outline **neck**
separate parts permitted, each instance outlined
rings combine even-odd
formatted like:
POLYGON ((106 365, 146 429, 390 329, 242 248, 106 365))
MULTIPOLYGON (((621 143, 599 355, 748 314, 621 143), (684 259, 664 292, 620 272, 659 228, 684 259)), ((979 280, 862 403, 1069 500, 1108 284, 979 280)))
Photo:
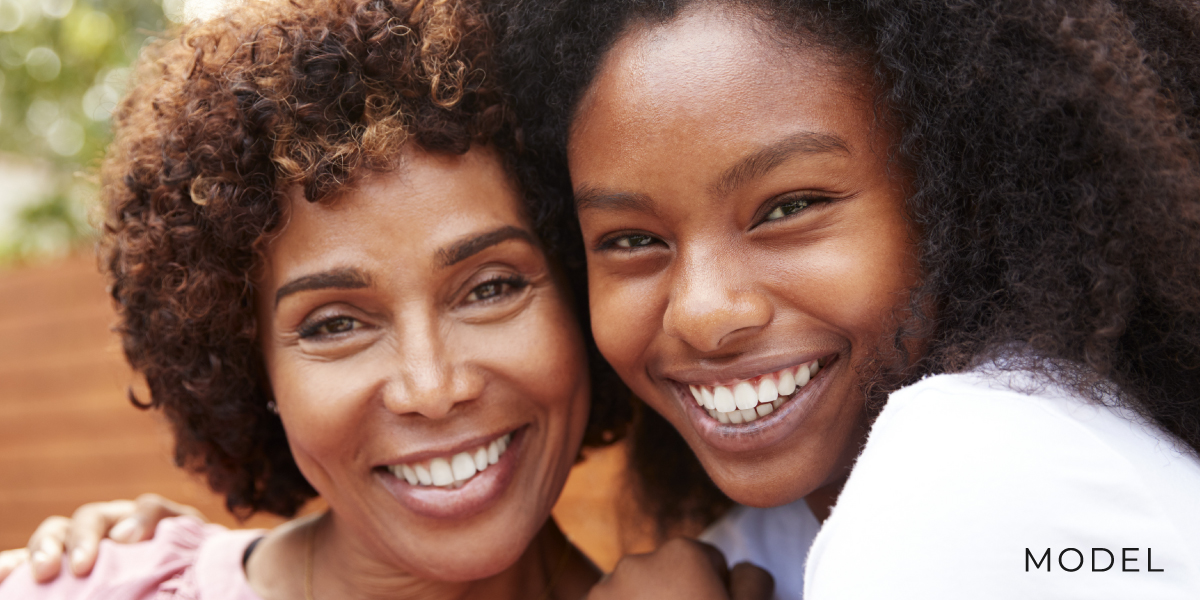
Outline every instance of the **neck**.
POLYGON ((463 582, 443 581, 420 577, 384 565, 353 540, 343 539, 332 514, 320 517, 297 520, 274 530, 253 553, 247 567, 247 575, 252 588, 265 600, 305 599, 304 584, 309 535, 313 535, 313 600, 350 598, 359 600, 420 598, 424 600, 580 600, 599 577, 599 572, 562 534, 552 519, 548 520, 518 560, 505 570, 485 579, 463 582))

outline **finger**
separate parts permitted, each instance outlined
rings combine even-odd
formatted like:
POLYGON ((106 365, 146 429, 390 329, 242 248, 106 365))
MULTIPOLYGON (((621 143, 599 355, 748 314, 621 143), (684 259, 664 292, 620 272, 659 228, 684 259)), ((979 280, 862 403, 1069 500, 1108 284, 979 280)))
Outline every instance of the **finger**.
POLYGON ((180 516, 190 516, 202 521, 207 520, 200 511, 190 506, 174 502, 156 494, 143 494, 133 503, 135 507, 132 513, 114 525, 109 532, 109 537, 123 543, 133 543, 147 540, 152 538, 159 522, 165 519, 180 516))
POLYGON ((113 540, 124 543, 133 543, 147 540, 152 538, 159 522, 167 518, 186 515, 205 521, 207 521, 200 511, 190 506, 174 502, 156 494, 144 494, 132 503, 135 509, 112 527, 108 534, 113 540))
POLYGON ((207 520, 199 510, 193 507, 172 501, 156 494, 151 493, 139 496, 136 501, 137 508, 134 515, 144 527, 137 541, 141 541, 152 538, 157 524, 164 519, 180 516, 190 516, 202 521, 207 520))
POLYGON ((764 569, 747 562, 742 562, 734 566, 730 571, 730 596, 732 600, 772 600, 774 589, 774 581, 772 575, 764 569))
POLYGON ((29 560, 35 580, 40 583, 46 583, 57 577, 61 569, 61 562, 70 521, 66 517, 57 516, 46 518, 31 537, 27 548, 30 553, 29 560))
POLYGON ((27 548, 16 549, 0 552, 0 584, 4 581, 13 570, 28 561, 29 557, 29 552, 27 548))
POLYGON ((91 572, 96 560, 100 540, 108 535, 113 525, 133 514, 135 509, 135 503, 127 500, 86 504, 76 510, 72 517, 65 545, 69 566, 75 576, 85 576, 91 572))

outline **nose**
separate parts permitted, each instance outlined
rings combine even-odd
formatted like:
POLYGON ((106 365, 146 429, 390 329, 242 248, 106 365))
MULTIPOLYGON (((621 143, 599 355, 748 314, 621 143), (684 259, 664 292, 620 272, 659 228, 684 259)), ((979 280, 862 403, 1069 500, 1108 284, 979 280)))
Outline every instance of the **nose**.
POLYGON ((399 333, 392 358, 396 366, 382 397, 387 409, 397 414, 416 414, 432 419, 440 419, 449 415, 456 405, 478 398, 482 390, 482 381, 473 375, 469 365, 458 357, 448 346, 445 333, 434 318, 423 318, 414 323, 412 319, 399 333))
POLYGON ((728 252, 718 248, 705 251, 680 252, 676 268, 671 273, 669 300, 663 316, 663 329, 669 335, 686 343, 702 352, 718 351, 730 343, 758 331, 769 323, 773 315, 773 304, 763 292, 755 290, 742 262, 728 252))

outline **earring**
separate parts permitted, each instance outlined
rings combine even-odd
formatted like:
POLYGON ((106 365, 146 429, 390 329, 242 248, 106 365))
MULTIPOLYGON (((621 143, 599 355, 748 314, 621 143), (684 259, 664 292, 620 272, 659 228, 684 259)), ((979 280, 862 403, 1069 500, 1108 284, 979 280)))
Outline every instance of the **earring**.
POLYGON ((279 411, 276 402, 273 400, 269 400, 266 405, 267 409, 272 413, 279 416, 279 411))

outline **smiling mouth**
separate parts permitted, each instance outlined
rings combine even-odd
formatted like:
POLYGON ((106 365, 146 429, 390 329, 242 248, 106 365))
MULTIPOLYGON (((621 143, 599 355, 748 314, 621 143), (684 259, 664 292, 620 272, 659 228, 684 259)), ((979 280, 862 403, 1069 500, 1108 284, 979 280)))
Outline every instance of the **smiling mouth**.
POLYGON ((713 419, 725 424, 737 424, 748 423, 769 415, 796 395, 833 359, 829 356, 807 363, 724 385, 709 386, 692 384, 688 388, 697 405, 706 410, 713 419))
POLYGON ((390 465, 386 467, 396 478, 406 480, 411 486, 424 487, 436 487, 446 489, 459 489, 477 475, 498 462, 500 457, 506 452, 514 434, 510 432, 480 446, 473 450, 413 463, 390 465))

